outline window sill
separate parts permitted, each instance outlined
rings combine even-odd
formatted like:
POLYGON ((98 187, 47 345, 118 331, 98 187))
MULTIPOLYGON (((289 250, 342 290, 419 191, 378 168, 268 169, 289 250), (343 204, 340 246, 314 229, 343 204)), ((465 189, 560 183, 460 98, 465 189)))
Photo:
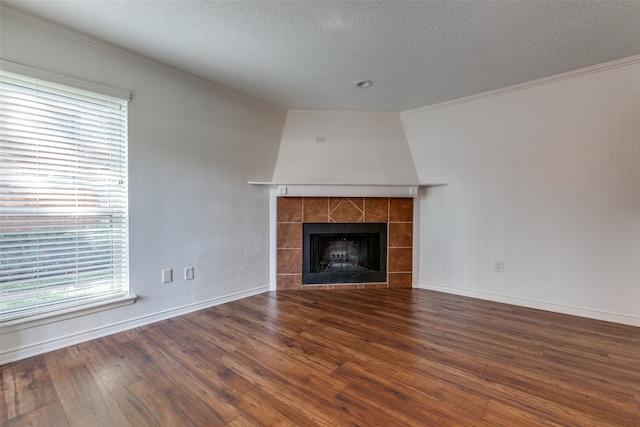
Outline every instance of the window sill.
POLYGON ((8 320, 0 323, 0 331, 3 333, 8 333, 39 326, 69 319, 94 313, 127 305, 132 304, 136 301, 137 296, 134 294, 118 298, 96 302, 92 304, 68 308, 44 313, 33 316, 8 320))

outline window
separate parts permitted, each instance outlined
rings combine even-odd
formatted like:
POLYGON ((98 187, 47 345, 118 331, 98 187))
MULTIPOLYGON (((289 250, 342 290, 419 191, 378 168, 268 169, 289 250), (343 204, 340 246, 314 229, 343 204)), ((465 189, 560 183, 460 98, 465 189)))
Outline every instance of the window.
POLYGON ((61 310, 70 310, 128 296, 127 248, 127 114, 128 94, 124 97, 100 94, 8 71, 4 60, 0 72, 0 321, 27 318, 61 310))

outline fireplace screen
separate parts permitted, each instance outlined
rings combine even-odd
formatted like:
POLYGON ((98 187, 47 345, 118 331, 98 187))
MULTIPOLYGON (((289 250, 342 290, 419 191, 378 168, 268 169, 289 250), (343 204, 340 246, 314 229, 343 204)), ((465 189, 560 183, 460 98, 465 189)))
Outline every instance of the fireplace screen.
POLYGON ((348 223, 344 224, 326 223, 305 223, 303 227, 303 284, 367 283, 376 282, 386 282, 387 246, 387 223, 348 223))

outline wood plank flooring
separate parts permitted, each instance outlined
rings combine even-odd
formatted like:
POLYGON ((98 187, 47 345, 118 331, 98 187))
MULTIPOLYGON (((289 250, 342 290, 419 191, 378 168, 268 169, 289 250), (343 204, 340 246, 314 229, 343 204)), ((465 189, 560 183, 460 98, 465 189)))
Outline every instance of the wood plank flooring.
POLYGON ((6 426, 378 426, 640 426, 640 328, 631 327, 416 289, 351 290, 267 293, 193 313, 10 364, 1 366, 0 425, 6 426))

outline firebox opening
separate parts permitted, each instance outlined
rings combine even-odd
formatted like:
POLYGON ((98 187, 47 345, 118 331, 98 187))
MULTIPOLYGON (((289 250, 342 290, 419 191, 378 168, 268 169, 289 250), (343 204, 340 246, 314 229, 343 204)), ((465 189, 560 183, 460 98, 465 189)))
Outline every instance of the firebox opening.
POLYGON ((374 282, 386 282, 387 244, 387 223, 348 223, 344 224, 326 223, 306 223, 303 227, 303 284, 369 283, 374 282))

